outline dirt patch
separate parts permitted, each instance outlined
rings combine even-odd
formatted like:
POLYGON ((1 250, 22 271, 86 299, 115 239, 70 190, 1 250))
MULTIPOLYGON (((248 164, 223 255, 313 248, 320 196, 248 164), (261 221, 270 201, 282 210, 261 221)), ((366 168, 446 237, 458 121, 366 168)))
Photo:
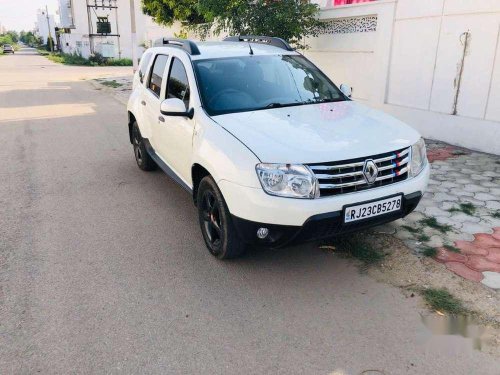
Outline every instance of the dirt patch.
POLYGON ((448 271, 445 266, 428 257, 418 257, 399 240, 389 235, 373 233, 369 235, 373 241, 383 248, 387 249, 385 259, 379 264, 371 267, 366 271, 376 279, 404 289, 409 292, 418 288, 446 288, 463 303, 468 310, 475 311, 482 321, 500 327, 500 293, 481 284, 466 280, 448 271))
MULTIPOLYGON (((384 233, 378 233, 376 229, 372 232, 366 232, 360 233, 364 240, 372 244, 383 251, 385 256, 380 262, 374 263, 367 267, 365 263, 360 262, 360 269, 379 282, 383 282, 400 288, 406 297, 410 298, 417 297, 422 291, 435 288, 440 289, 444 288, 461 302, 465 310, 470 312, 471 317, 479 324, 488 326, 489 353, 500 356, 500 292, 490 289, 479 283, 469 281, 449 272, 444 265, 428 257, 415 255, 411 250, 406 247, 402 241, 384 233)), ((427 314, 442 314, 433 310, 422 298, 422 307, 427 314)), ((332 251, 341 256, 345 256, 344 251, 334 245, 328 248, 322 247, 326 251, 332 251)))

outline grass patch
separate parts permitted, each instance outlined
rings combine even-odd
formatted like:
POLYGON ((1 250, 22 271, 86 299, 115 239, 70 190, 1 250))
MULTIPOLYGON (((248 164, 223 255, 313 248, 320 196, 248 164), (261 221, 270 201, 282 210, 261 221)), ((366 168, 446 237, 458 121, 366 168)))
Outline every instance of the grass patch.
POLYGON ((424 256, 431 257, 435 257, 437 254, 437 249, 432 247, 425 247, 422 253, 424 256))
POLYGON ((131 66, 133 65, 133 61, 131 59, 123 58, 121 59, 111 59, 107 60, 106 64, 104 65, 109 66, 131 66))
POLYGON ((442 246, 444 247, 444 248, 452 252, 459 253, 461 253, 460 249, 452 245, 446 244, 442 246))
POLYGON ((428 235, 424 234, 420 234, 417 238, 418 241, 422 242, 426 242, 430 240, 430 237, 428 235))
POLYGON ((500 211, 497 211, 493 212, 491 216, 494 218, 500 219, 500 211))
POLYGON ((103 81, 99 83, 101 84, 108 87, 117 88, 123 86, 123 84, 116 82, 116 80, 109 81, 109 80, 107 81, 103 81))
POLYGON ((37 47, 37 51, 40 55, 45 56, 50 55, 51 53, 44 49, 38 48, 37 47))
POLYGON ((77 53, 69 54, 57 52, 55 53, 51 53, 47 51, 42 49, 38 49, 38 51, 41 55, 46 57, 53 62, 68 65, 91 66, 132 66, 132 60, 124 58, 122 59, 105 58, 100 55, 92 56, 88 59, 77 53))
POLYGON ((431 218, 425 218, 419 221, 422 225, 425 225, 441 232, 442 233, 446 233, 452 230, 452 228, 450 225, 442 224, 438 223, 436 219, 433 217, 429 217, 431 218))
POLYGON ((448 210, 450 212, 462 212, 468 215, 472 216, 474 215, 476 211, 476 207, 471 203, 461 203, 458 208, 455 207, 448 210))
POLYGON ((400 226, 409 232, 415 234, 421 233, 422 229, 417 227, 413 227, 406 225, 404 225, 400 226))
POLYGON ((361 235, 350 235, 348 236, 342 236, 335 239, 331 241, 335 248, 339 250, 349 257, 355 258, 363 262, 365 266, 377 263, 383 260, 386 254, 376 248, 364 238, 361 238, 361 235))
POLYGON ((463 314, 468 312, 463 306, 461 301, 455 297, 445 289, 429 288, 421 291, 423 297, 426 302, 431 308, 435 310, 452 314, 463 314))

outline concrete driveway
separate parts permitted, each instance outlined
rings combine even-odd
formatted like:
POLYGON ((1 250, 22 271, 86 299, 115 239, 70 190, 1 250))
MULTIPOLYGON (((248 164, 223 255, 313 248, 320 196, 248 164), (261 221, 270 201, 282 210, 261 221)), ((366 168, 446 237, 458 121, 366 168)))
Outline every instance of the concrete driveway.
POLYGON ((371 369, 386 374, 500 374, 500 360, 472 348, 468 339, 431 335, 421 323, 422 304, 418 298, 407 298, 397 289, 378 283, 358 271, 350 262, 321 251, 313 244, 273 251, 253 251, 244 258, 229 262, 216 261, 206 250, 197 223, 197 214, 190 197, 161 172, 147 173, 138 170, 128 138, 125 107, 121 103, 84 82, 84 78, 125 74, 128 68, 87 68, 56 65, 26 49, 15 55, 0 57, 0 328, 0 373, 30 373, 287 374, 358 374, 371 369))

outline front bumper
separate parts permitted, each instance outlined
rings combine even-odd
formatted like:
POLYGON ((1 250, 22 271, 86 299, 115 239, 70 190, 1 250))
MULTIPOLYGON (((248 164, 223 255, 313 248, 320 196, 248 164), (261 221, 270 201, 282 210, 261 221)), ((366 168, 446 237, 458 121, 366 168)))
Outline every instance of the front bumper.
POLYGON ((422 197, 421 191, 403 196, 403 203, 402 208, 399 212, 380 215, 375 217, 346 224, 343 221, 343 210, 311 216, 302 226, 281 225, 262 223, 246 220, 232 215, 232 219, 240 237, 245 243, 270 247, 279 247, 287 245, 291 243, 297 243, 311 241, 328 238, 352 232, 393 221, 406 216, 414 210, 422 197), (269 229, 269 235, 264 239, 259 239, 256 234, 258 229, 263 227, 269 229))
POLYGON ((430 173, 430 168, 428 163, 424 170, 416 177, 382 187, 374 188, 352 193, 316 199, 298 199, 278 197, 266 194, 261 187, 247 187, 225 180, 219 180, 217 183, 232 215, 250 221, 285 226, 302 227, 311 217, 323 214, 329 214, 333 212, 340 211, 346 206, 367 202, 399 194, 406 196, 420 191, 422 195, 426 191, 430 173))

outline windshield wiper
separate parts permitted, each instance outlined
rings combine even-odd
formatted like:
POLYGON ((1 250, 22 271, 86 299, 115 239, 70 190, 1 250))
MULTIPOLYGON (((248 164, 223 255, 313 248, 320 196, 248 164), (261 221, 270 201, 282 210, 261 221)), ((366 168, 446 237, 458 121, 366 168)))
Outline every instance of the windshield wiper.
POLYGON ((323 99, 311 100, 311 101, 307 103, 324 103, 337 102, 344 101, 346 100, 342 98, 332 99, 327 98, 323 99))
POLYGON ((263 108, 276 108, 294 106, 300 105, 304 104, 300 102, 286 103, 272 102, 274 103, 270 103, 263 108))
POLYGON ((263 106, 264 109, 275 108, 280 108, 284 107, 297 106, 309 104, 326 103, 331 102, 335 102, 344 101, 344 99, 343 98, 333 99, 329 99, 325 98, 325 99, 312 100, 312 99, 306 101, 300 102, 284 103, 274 102, 270 103, 264 107, 263 106))

